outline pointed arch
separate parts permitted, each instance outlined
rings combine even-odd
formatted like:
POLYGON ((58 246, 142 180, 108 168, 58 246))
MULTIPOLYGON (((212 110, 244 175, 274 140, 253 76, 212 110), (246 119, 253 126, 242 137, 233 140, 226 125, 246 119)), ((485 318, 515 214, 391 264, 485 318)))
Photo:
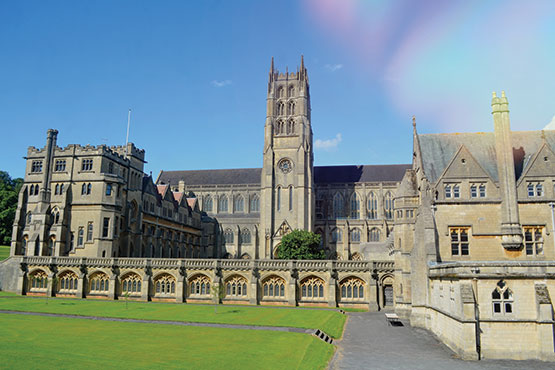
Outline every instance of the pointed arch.
POLYGON ((360 203, 356 192, 355 192, 351 195, 350 204, 350 218, 353 219, 358 219, 359 215, 360 203))
POLYGON ((258 195, 256 194, 251 197, 250 206, 250 212, 259 212, 260 210, 260 199, 258 195))
POLYGON ((226 228, 224 232, 224 239, 226 244, 229 244, 234 242, 234 234, 231 228, 226 228))
POLYGON ((210 195, 206 195, 203 199, 203 210, 206 212, 212 212, 213 207, 213 203, 212 198, 210 195))
POLYGON ((360 242, 361 240, 361 232, 360 228, 356 227, 356 228, 351 229, 350 234, 350 241, 356 243, 360 242))
POLYGON ((250 244, 251 242, 251 233, 249 229, 248 228, 244 228, 240 233, 240 240, 241 244, 250 244))
POLYGON ((368 232, 368 240, 371 242, 379 242, 381 238, 381 232, 379 228, 375 227, 372 227, 368 232))
POLYGON ((218 200, 218 212, 228 212, 228 200, 226 195, 221 195, 218 200))
POLYGON ((388 219, 393 219, 394 201, 391 191, 387 191, 384 197, 384 208, 385 218, 388 219))
POLYGON ((333 198, 333 210, 334 218, 344 218, 345 213, 344 208, 344 200, 343 196, 340 192, 336 192, 333 198))
POLYGON ((244 199, 242 195, 237 195, 235 198, 234 207, 234 211, 237 212, 244 212, 244 199))
POLYGON ((289 119, 287 123, 286 133, 289 135, 290 135, 294 134, 295 130, 295 124, 294 120, 290 119, 289 119))

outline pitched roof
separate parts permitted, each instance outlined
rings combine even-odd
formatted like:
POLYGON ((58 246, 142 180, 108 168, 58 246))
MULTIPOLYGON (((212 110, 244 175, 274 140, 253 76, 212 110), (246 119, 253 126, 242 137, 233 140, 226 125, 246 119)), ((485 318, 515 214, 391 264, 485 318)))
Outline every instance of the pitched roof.
MULTIPOLYGON (((338 166, 314 166, 314 179, 315 183, 323 184, 328 183, 345 183, 362 182, 401 181, 406 170, 411 168, 411 164, 403 164, 399 165, 364 165, 358 166, 354 165, 338 166)), ((161 184, 178 185, 179 181, 183 180, 186 185, 225 185, 260 184, 261 180, 261 168, 248 168, 244 169, 195 170, 187 171, 161 171, 156 184, 161 184)))
MULTIPOLYGON (((495 146, 495 137, 493 132, 482 133, 423 134, 418 135, 422 155, 423 169, 429 181, 436 182, 460 147, 464 145, 494 181, 498 181, 498 177, 495 146)), ((529 163, 530 158, 540 149, 544 140, 555 151, 555 130, 547 130, 545 131, 521 131, 511 132, 511 136, 515 166, 515 174, 517 179, 519 178, 529 163)))
POLYGON ((394 165, 362 165, 358 166, 354 165, 336 166, 322 166, 314 167, 314 182, 318 184, 333 183, 377 182, 385 182, 392 181, 397 182, 402 180, 406 170, 412 168, 412 164, 398 164, 394 165))

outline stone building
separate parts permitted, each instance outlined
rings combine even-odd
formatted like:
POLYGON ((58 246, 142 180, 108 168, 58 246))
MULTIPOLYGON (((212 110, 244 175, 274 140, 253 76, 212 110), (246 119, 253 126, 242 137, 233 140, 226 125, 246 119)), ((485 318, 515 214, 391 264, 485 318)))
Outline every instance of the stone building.
POLYGON ((429 329, 464 359, 494 358, 555 360, 555 322, 551 297, 555 292, 555 131, 511 132, 506 95, 492 97, 493 133, 418 134, 413 117, 413 155, 411 165, 313 166, 313 149, 308 76, 302 60, 296 73, 279 73, 272 64, 269 77, 262 168, 225 170, 161 171, 155 183, 143 174, 144 152, 133 147, 56 147, 56 131, 49 131, 46 148, 28 150, 25 183, 20 194, 10 258, 0 264, 0 288, 24 294, 114 299, 124 296, 134 299, 195 303, 215 301, 211 289, 224 285, 223 303, 345 307, 363 307, 372 310, 390 308, 415 326, 429 329), (288 261, 273 258, 283 235, 296 228, 319 232, 330 259, 322 261, 288 261))

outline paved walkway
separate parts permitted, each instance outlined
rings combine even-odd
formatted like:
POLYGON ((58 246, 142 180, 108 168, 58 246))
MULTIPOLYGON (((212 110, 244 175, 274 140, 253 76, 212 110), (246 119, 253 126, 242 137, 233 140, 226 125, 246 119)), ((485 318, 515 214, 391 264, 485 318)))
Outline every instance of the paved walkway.
POLYGON ((383 312, 363 313, 349 313, 346 328, 342 339, 333 343, 338 346, 336 353, 329 365, 329 369, 370 369, 374 370, 389 369, 406 369, 415 370, 424 369, 428 370, 437 369, 447 370, 472 369, 524 369, 528 370, 543 369, 555 369, 555 364, 538 361, 506 361, 496 360, 464 361, 459 359, 454 353, 425 330, 412 328, 407 324, 403 326, 388 326, 383 312))
POLYGON ((12 314, 25 315, 68 318, 77 319, 83 319, 105 321, 127 322, 134 323, 143 323, 169 325, 186 326, 211 327, 220 328, 242 329, 253 330, 263 330, 289 332, 312 334, 315 329, 307 329, 291 327, 282 327, 264 326, 246 325, 230 324, 208 323, 190 322, 176 321, 154 320, 141 319, 119 318, 105 317, 78 315, 64 314, 49 313, 31 312, 4 310, 0 310, 0 314, 12 314))

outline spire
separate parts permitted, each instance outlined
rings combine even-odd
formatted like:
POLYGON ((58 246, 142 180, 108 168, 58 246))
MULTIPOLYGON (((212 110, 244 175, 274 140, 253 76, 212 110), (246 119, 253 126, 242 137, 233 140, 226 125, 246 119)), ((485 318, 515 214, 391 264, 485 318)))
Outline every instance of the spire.
POLYGON ((303 72, 305 68, 304 65, 304 57, 305 56, 301 55, 301 67, 300 67, 303 72))
POLYGON ((269 79, 268 92, 270 92, 270 84, 274 79, 274 58, 272 55, 271 60, 271 65, 269 73, 269 79))
POLYGON ((414 114, 412 117, 412 124, 414 133, 416 133, 416 119, 414 114))

